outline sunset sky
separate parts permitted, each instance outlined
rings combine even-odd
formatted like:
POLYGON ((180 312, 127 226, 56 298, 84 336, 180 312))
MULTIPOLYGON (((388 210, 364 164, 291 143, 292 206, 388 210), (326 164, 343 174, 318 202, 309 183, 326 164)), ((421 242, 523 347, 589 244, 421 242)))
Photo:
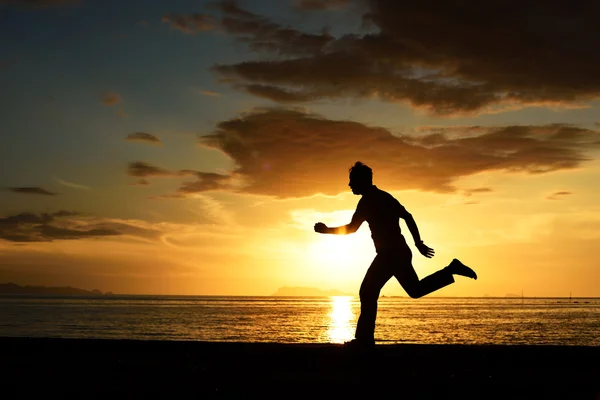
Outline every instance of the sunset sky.
MULTIPOLYGON (((222 1, 178 0, 0 0, 0 278, 0 283, 76 287, 120 293, 202 295, 270 295, 283 286, 305 286, 356 293, 375 252, 367 223, 350 236, 319 235, 312 230, 317 221, 333 226, 348 223, 359 199, 348 188, 348 168, 359 159, 374 169, 374 184, 394 195, 414 216, 425 243, 437 251, 431 260, 419 255, 404 222, 400 226, 413 252, 413 263, 420 278, 458 258, 478 272, 479 280, 459 279, 436 296, 504 296, 510 292, 530 296, 600 296, 600 45, 600 1, 520 1, 272 0, 222 1)), ((382 294, 406 295, 396 280, 389 281, 382 294)))

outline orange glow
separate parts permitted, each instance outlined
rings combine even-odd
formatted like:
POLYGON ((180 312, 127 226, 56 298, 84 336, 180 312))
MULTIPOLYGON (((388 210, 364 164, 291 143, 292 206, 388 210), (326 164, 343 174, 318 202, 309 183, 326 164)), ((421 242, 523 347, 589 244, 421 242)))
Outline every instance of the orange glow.
POLYGON ((325 236, 317 237, 313 243, 309 245, 308 250, 309 257, 316 260, 320 263, 324 263, 334 269, 341 268, 353 263, 354 257, 356 250, 347 236, 323 235, 325 236))
POLYGON ((331 310, 328 316, 329 320, 327 333, 328 341, 332 343, 341 343, 350 340, 354 337, 354 314, 352 308, 352 297, 348 296, 331 296, 331 310))

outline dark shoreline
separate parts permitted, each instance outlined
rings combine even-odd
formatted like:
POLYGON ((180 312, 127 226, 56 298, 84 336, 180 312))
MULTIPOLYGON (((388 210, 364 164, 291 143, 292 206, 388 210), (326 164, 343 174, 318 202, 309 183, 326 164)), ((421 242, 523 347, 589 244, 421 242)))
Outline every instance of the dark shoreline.
POLYGON ((285 398, 303 396, 312 398, 331 397, 390 395, 394 398, 415 399, 437 398, 484 399, 600 399, 600 347, 503 345, 377 345, 373 351, 362 353, 350 352, 338 344, 298 344, 78 339, 0 337, 0 362, 3 390, 41 390, 47 393, 76 392, 90 394, 109 391, 124 392, 182 393, 191 392, 217 397, 236 397, 252 395, 285 398))

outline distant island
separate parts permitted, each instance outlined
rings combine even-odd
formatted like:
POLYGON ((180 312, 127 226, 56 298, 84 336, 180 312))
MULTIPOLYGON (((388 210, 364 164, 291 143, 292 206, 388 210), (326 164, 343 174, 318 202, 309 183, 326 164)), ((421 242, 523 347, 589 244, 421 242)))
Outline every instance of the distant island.
POLYGON ((67 296, 76 295, 112 295, 112 292, 108 292, 104 293, 97 289, 92 290, 90 291, 69 286, 65 287, 55 287, 33 286, 22 286, 12 283, 7 283, 5 284, 0 284, 0 294, 10 294, 33 295, 69 295, 67 296))
POLYGON ((317 288, 309 287, 289 287, 285 286, 280 288, 273 294, 270 296, 326 296, 352 296, 352 294, 345 293, 337 290, 322 290, 317 288))

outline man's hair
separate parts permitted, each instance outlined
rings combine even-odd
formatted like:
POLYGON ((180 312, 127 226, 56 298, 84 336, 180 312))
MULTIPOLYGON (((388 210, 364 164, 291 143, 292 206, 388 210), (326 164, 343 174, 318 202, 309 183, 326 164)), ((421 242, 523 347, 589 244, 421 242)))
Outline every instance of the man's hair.
POLYGON ((372 183, 373 174, 371 168, 359 161, 357 161, 349 170, 350 176, 355 178, 360 181, 364 181, 372 183))

